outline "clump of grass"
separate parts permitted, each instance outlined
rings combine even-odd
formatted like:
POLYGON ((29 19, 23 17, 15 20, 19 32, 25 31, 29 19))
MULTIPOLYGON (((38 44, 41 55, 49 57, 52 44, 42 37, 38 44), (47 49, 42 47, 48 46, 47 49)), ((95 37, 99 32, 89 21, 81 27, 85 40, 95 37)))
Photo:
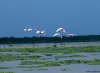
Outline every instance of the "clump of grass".
POLYGON ((62 61, 59 63, 64 64, 86 64, 90 61, 80 60, 64 60, 66 61, 62 61))
POLYGON ((8 61, 21 60, 40 60, 41 58, 42 57, 37 55, 35 56, 22 56, 18 55, 6 54, 0 54, 0 61, 8 61))
POLYGON ((27 71, 34 71, 36 69, 24 69, 26 70, 22 70, 26 72, 27 71))
POLYGON ((45 61, 44 66, 50 67, 48 66, 60 66, 60 63, 58 62, 54 62, 50 61, 52 62, 46 62, 45 61))
POLYGON ((22 53, 19 55, 29 55, 28 51, 27 53, 22 53))
POLYGON ((52 56, 54 54, 50 53, 45 53, 44 55, 48 56, 52 56))
POLYGON ((83 55, 72 55, 70 56, 58 56, 55 58, 63 58, 74 57, 87 57, 83 55))
POLYGON ((0 72, 1 73, 15 73, 10 71, 6 72, 2 72, 4 71, 0 72))
POLYGON ((15 52, 28 53, 71 53, 84 52, 100 52, 100 46, 69 46, 67 47, 48 47, 34 48, 0 48, 0 52, 15 52))
POLYGON ((53 45, 53 47, 57 47, 57 45, 53 45))
POLYGON ((46 68, 41 68, 37 70, 42 71, 40 70, 44 71, 49 70, 46 68))
POLYGON ((22 71, 34 71, 36 70, 41 71, 45 71, 49 69, 46 68, 40 68, 36 69, 27 69, 22 71))
POLYGON ((22 65, 40 65, 45 67, 54 66, 60 66, 60 63, 59 62, 47 61, 42 62, 40 61, 23 61, 19 64, 22 65))
POLYGON ((66 60, 59 63, 64 64, 89 64, 90 65, 91 64, 96 65, 100 65, 100 60, 95 59, 93 60, 66 60))
POLYGON ((100 60, 97 59, 93 59, 95 60, 89 62, 89 64, 100 65, 100 60))
POLYGON ((100 65, 100 60, 95 59, 93 60, 71 60, 57 61, 42 61, 44 62, 38 61, 23 61, 19 64, 22 65, 41 65, 43 67, 56 66, 61 66, 61 64, 92 64, 97 65, 95 64, 100 65))
POLYGON ((15 67, 9 66, 0 66, 0 69, 13 69, 15 67))
POLYGON ((21 65, 17 67, 20 68, 42 68, 44 66, 42 65, 35 65, 37 66, 29 65, 21 65))
POLYGON ((18 68, 34 68, 34 66, 26 65, 24 66, 18 66, 18 68))

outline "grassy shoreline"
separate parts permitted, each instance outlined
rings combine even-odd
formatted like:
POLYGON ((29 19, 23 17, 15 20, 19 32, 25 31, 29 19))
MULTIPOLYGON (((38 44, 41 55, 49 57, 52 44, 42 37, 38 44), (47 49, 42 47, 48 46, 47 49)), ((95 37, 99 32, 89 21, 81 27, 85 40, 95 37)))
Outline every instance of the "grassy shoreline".
POLYGON ((100 52, 100 46, 69 46, 67 47, 48 47, 34 48, 0 48, 0 52, 15 52, 28 53, 71 53, 84 52, 100 52))

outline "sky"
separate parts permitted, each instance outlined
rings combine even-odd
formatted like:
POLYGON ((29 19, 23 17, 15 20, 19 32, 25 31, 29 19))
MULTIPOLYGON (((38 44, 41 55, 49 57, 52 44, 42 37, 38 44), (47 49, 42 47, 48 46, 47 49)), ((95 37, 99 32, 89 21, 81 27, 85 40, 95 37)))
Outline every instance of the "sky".
POLYGON ((23 31, 24 28, 28 28, 30 27, 34 29, 42 30, 46 30, 46 36, 52 36, 55 32, 57 28, 61 27, 65 28, 66 32, 66 34, 71 33, 73 33, 79 35, 99 35, 100 33, 100 0, 0 0, 0 37, 8 37, 12 36, 17 37, 31 37, 35 35, 35 32, 30 32, 28 33, 23 31))

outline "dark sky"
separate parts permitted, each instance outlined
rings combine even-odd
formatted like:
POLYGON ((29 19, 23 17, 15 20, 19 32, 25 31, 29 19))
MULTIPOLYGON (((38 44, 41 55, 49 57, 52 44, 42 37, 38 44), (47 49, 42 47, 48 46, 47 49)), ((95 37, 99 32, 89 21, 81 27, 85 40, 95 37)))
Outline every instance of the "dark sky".
POLYGON ((55 30, 59 27, 63 27, 65 28, 67 33, 74 33, 80 35, 85 35, 100 34, 100 0, 0 0, 0 37, 15 36, 15 37, 32 36, 36 33, 32 32, 28 33, 23 32, 23 29, 27 27, 30 27, 34 29, 41 29, 39 30, 45 29, 46 31, 46 36, 52 36, 55 32, 55 30))

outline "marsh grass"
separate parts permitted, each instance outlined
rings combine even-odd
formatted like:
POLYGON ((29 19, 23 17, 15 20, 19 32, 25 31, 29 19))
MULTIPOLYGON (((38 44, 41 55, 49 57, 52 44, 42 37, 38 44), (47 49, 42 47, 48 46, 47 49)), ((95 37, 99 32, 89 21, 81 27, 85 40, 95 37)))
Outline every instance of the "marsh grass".
POLYGON ((43 67, 56 66, 60 66, 60 63, 59 62, 47 61, 42 62, 38 61, 33 61, 35 62, 31 61, 23 61, 19 64, 22 65, 41 65, 39 66, 43 67))
POLYGON ((10 71, 7 72, 1 71, 0 73, 15 73, 10 71))
MULTIPOLYGON (((84 52, 88 53, 95 52, 100 52, 100 46, 69 46, 67 47, 49 47, 33 48, 0 48, 0 52, 4 52, 6 53, 4 54, 0 54, 0 62, 9 61, 14 61, 19 60, 22 62, 15 68, 24 68, 26 72, 27 71, 40 70, 47 70, 48 67, 57 66, 59 66, 67 64, 67 65, 72 64, 83 64, 96 65, 100 65, 100 59, 88 60, 66 60, 62 61, 58 60, 59 58, 63 58, 74 57, 87 57, 83 55, 75 55, 73 53, 83 52, 84 54, 84 52), (59 55, 55 57, 57 60, 53 61, 49 61, 49 59, 42 56, 41 55, 44 55, 48 57, 49 56, 53 56, 54 58, 54 55, 59 54, 57 53, 64 54, 72 54, 74 55, 68 56, 59 56, 59 55), (20 52, 22 54, 8 54, 5 52, 20 52), (31 56, 30 54, 36 54, 38 53, 39 55, 35 55, 31 56)), ((7 70, 5 69, 12 69, 12 67, 8 66, 7 67, 3 66, 0 66, 1 71, 3 69, 7 70)), ((0 72, 1 73, 15 73, 13 72, 0 72)), ((62 69, 61 71, 66 71, 66 69, 62 69)))
POLYGON ((26 72, 27 71, 31 72, 29 71, 35 71, 35 69, 26 69, 22 70, 26 72))
POLYGON ((12 69, 16 67, 10 66, 0 66, 0 69, 12 69))
POLYGON ((59 63, 64 64, 83 64, 96 65, 100 65, 100 60, 96 59, 92 60, 66 60, 59 63))
POLYGON ((40 60, 41 58, 41 56, 36 56, 38 55, 34 56, 22 56, 18 55, 6 54, 0 54, 0 60, 1 62, 5 61, 9 61, 20 60, 40 60))
POLYGON ((24 66, 19 66, 16 68, 34 68, 34 66, 26 65, 24 66))
POLYGON ((33 71, 45 71, 49 69, 45 68, 37 68, 39 69, 33 68, 35 69, 26 69, 22 71, 30 71, 28 72, 33 71))
POLYGON ((34 48, 0 48, 0 52, 15 52, 28 53, 67 53, 65 54, 71 53, 84 52, 100 52, 100 46, 69 46, 67 47, 48 47, 34 48))
POLYGON ((74 57, 87 57, 83 55, 72 55, 70 56, 58 56, 55 58, 68 58, 71 57, 69 58, 74 57))
POLYGON ((22 65, 40 65, 44 67, 57 66, 61 66, 63 64, 83 64, 96 65, 100 65, 100 60, 96 59, 92 60, 71 60, 57 61, 46 61, 42 62, 38 61, 32 62, 34 61, 23 61, 19 64, 22 65))
POLYGON ((41 71, 45 71, 49 69, 45 68, 40 68, 37 70, 41 71))
POLYGON ((49 56, 55 55, 52 53, 44 53, 44 55, 49 56))
POLYGON ((16 67, 19 68, 42 68, 43 67, 44 69, 43 65, 34 65, 36 66, 32 65, 20 65, 16 67))

